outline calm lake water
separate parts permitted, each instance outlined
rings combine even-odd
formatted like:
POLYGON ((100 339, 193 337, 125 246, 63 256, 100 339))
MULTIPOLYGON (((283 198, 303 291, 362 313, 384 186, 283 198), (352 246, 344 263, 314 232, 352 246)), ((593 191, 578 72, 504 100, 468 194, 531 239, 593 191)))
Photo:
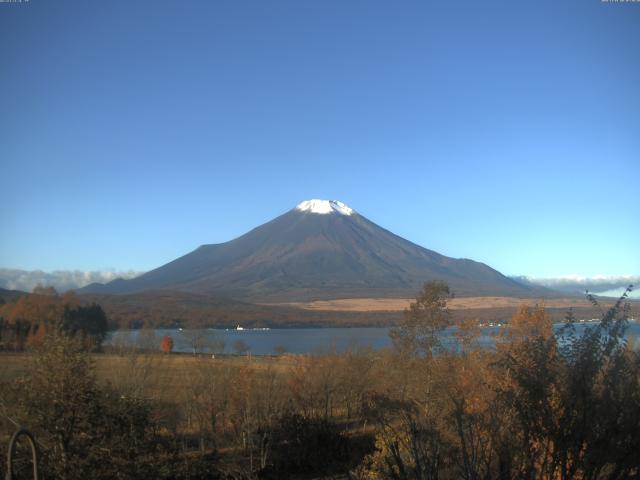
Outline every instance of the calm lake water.
MULTIPOLYGON (((267 330, 249 329, 244 330, 226 329, 155 329, 152 334, 138 330, 121 330, 109 333, 105 343, 114 346, 118 345, 141 346, 148 348, 159 348, 161 338, 166 335, 171 336, 174 342, 174 352, 192 352, 194 343, 198 351, 206 353, 236 353, 235 343, 242 341, 253 355, 265 355, 274 354, 281 346, 286 352, 299 354, 308 353, 318 353, 331 350, 344 351, 350 348, 365 348, 380 349, 391 346, 388 328, 280 328, 267 330)), ((479 343, 488 348, 493 347, 496 335, 500 332, 500 327, 483 327, 479 343)), ((640 346, 640 323, 630 323, 626 334, 636 346, 640 346)), ((442 335, 442 343, 449 348, 455 348, 454 329, 447 329, 442 335)), ((576 324, 578 334, 589 324, 576 324)), ((560 328, 563 324, 557 324, 555 328, 560 328)))

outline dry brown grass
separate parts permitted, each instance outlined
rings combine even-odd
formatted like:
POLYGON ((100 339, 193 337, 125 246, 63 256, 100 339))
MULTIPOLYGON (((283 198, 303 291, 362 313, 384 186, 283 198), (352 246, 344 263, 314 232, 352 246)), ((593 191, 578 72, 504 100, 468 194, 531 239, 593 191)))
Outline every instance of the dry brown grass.
MULTIPOLYGON (((213 359, 209 356, 196 357, 186 354, 129 354, 98 354, 92 355, 95 367, 95 372, 98 382, 103 385, 109 384, 125 391, 133 387, 144 387, 144 396, 153 399, 174 401, 184 391, 191 387, 195 377, 208 369, 233 369, 250 368, 256 371, 271 369, 282 372, 288 372, 296 362, 295 356, 284 355, 280 357, 262 356, 242 357, 226 356, 213 359)), ((15 380, 26 373, 32 353, 0 353, 0 383, 15 380)))
MULTIPOLYGON (((525 304, 540 304, 550 308, 582 308, 590 307, 588 300, 579 298, 543 299, 500 297, 466 297, 464 298, 455 298, 449 302, 450 309, 455 310, 516 307, 525 304)), ((328 311, 401 311, 408 307, 412 299, 364 298, 355 298, 353 299, 321 300, 309 302, 297 302, 281 303, 276 305, 296 307, 309 310, 328 311)))

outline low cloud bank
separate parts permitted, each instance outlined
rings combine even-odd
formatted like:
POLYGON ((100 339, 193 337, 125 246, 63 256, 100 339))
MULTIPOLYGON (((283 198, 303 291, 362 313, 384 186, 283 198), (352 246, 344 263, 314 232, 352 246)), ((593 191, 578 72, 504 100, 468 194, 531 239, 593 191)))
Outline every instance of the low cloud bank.
POLYGON ((524 283, 538 285, 568 293, 583 293, 587 290, 596 295, 615 297, 619 297, 629 285, 634 285, 634 290, 630 293, 630 298, 640 298, 640 275, 602 276, 587 277, 583 276, 571 275, 560 277, 537 277, 521 276, 513 278, 524 283))
POLYGON ((61 270, 50 272, 46 272, 38 270, 32 271, 13 269, 0 268, 0 288, 31 292, 35 286, 42 285, 47 287, 52 286, 59 292, 63 292, 72 289, 80 288, 92 283, 105 283, 118 278, 130 279, 139 275, 144 272, 130 271, 65 271, 61 270))

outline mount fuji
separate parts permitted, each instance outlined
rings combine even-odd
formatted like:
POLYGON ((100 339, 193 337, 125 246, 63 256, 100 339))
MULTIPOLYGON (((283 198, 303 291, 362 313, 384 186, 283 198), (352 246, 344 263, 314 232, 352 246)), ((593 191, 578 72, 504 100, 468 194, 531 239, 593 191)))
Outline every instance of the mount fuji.
POLYGON ((118 279, 105 284, 92 284, 78 291, 81 293, 121 294, 153 290, 169 290, 210 295, 222 295, 250 302, 302 301, 321 299, 354 298, 412 298, 426 280, 441 280, 446 281, 457 296, 510 296, 527 297, 539 295, 541 289, 515 281, 486 265, 469 259, 454 259, 412 243, 375 224, 341 201, 315 200, 304 201, 291 210, 235 239, 225 243, 204 245, 173 261, 132 279, 118 279))

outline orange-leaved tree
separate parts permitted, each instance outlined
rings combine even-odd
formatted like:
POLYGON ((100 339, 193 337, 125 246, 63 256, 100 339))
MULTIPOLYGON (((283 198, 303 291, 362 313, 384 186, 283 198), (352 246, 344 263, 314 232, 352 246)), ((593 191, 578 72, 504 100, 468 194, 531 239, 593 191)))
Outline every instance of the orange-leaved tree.
POLYGON ((166 335, 162 338, 161 343, 161 348, 163 352, 168 354, 169 353, 173 350, 174 344, 172 337, 168 335, 166 335))
POLYGON ((394 345, 399 352, 411 355, 424 356, 430 358, 434 352, 442 347, 438 334, 452 324, 451 313, 447 306, 448 300, 454 297, 447 284, 441 281, 427 281, 417 297, 404 312, 404 319, 400 324, 390 330, 389 335, 394 345))

